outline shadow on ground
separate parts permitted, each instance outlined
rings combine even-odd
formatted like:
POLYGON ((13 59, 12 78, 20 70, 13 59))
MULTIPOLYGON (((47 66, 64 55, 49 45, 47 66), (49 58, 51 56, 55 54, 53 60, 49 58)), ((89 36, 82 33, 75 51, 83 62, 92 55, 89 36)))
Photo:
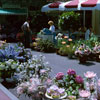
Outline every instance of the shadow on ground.
POLYGON ((92 62, 87 62, 85 63, 79 63, 79 64, 91 67, 92 66, 96 64, 92 62))

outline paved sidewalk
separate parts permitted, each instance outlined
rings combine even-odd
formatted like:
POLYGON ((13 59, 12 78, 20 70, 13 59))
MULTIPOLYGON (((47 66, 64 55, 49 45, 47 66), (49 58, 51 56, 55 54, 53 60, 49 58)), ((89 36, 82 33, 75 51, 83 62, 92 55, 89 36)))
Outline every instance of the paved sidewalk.
POLYGON ((0 100, 20 100, 18 99, 11 93, 3 86, 0 84, 0 100))
POLYGON ((0 100, 11 100, 1 89, 0 91, 0 100))

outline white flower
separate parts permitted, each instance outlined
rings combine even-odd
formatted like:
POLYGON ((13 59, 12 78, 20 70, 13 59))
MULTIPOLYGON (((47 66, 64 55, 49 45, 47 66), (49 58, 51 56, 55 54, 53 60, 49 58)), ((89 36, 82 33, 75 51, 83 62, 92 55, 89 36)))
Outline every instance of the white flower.
POLYGON ((21 95, 24 91, 22 87, 18 87, 17 90, 17 94, 21 95))
POLYGON ((10 62, 11 62, 15 61, 12 59, 7 60, 10 62))
POLYGON ((3 69, 1 70, 5 69, 5 65, 1 64, 0 65, 0 69, 3 69))
POLYGON ((30 64, 32 65, 29 65, 29 68, 34 68, 34 65, 30 64))
POLYGON ((9 61, 5 61, 5 64, 9 66, 11 65, 11 62, 9 61))

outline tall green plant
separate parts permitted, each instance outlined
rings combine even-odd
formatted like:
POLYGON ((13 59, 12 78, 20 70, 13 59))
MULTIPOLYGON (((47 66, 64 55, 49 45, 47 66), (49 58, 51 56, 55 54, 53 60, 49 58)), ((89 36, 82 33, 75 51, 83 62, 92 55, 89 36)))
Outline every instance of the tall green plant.
POLYGON ((80 26, 80 14, 78 13, 76 13, 72 11, 73 12, 65 12, 60 16, 58 24, 60 29, 65 30, 69 30, 71 28, 74 30, 78 29, 80 26))

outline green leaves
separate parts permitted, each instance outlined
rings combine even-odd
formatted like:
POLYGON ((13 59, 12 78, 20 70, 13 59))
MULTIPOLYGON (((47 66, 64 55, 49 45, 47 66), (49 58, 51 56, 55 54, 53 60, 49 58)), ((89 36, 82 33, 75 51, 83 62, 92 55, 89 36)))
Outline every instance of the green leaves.
POLYGON ((65 30, 69 30, 70 28, 75 29, 79 28, 80 24, 80 14, 78 13, 76 13, 72 11, 73 12, 64 12, 59 18, 58 24, 60 29, 65 30))

